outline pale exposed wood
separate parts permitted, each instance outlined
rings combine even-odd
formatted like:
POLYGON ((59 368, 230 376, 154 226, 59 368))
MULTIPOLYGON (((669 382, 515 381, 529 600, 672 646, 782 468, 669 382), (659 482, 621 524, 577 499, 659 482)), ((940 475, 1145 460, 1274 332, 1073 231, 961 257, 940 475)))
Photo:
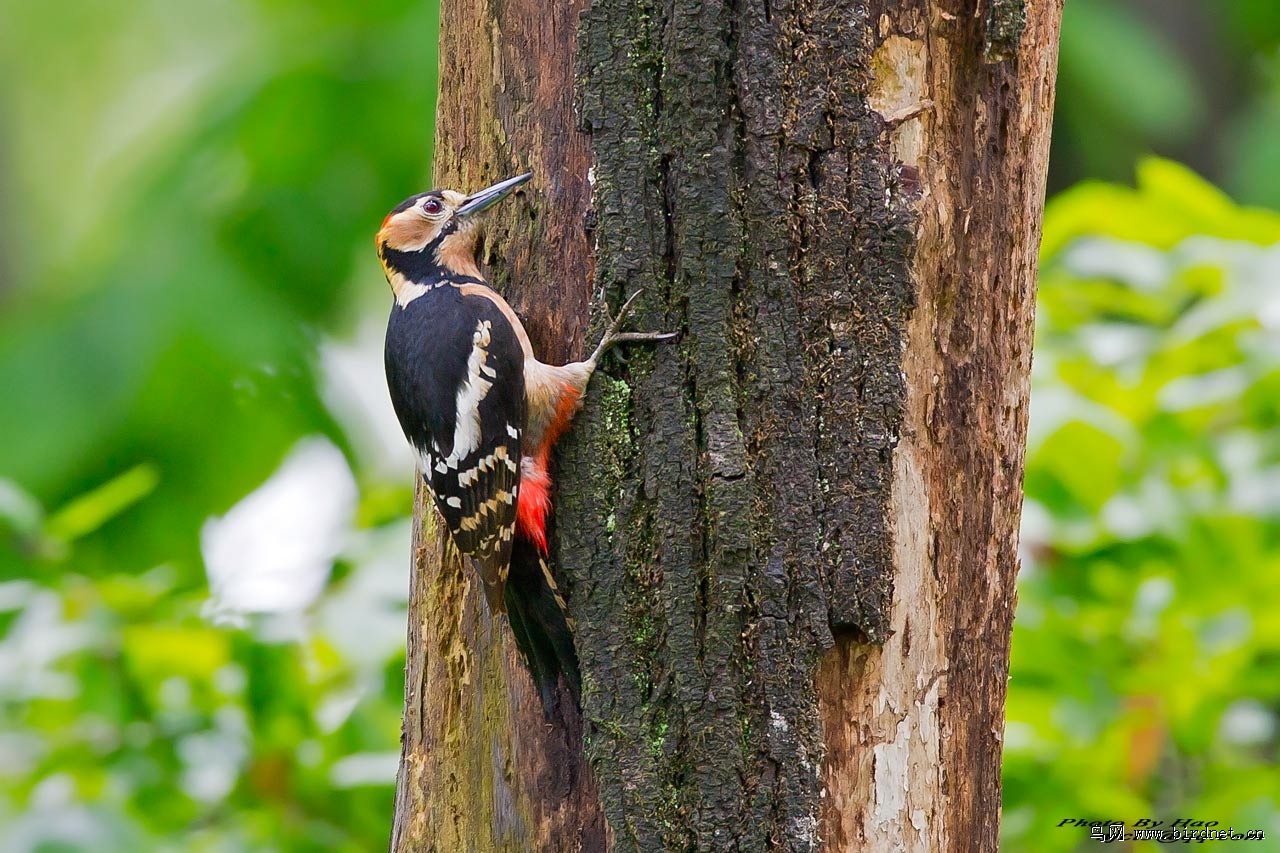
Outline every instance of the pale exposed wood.
POLYGON ((919 172, 921 191, 913 278, 918 295, 904 359, 907 400, 901 440, 896 449, 893 491, 895 586, 890 637, 879 649, 841 640, 825 658, 817 679, 829 749, 825 767, 827 850, 997 850, 998 842, 999 775, 1014 591, 1032 336, 1034 283, 1046 173, 1061 2, 1044 0, 1029 5, 1028 23, 1016 59, 994 66, 975 61, 982 37, 977 27, 941 16, 938 4, 919 3, 888 7, 879 22, 872 103, 879 112, 907 117, 891 131, 894 156, 919 172))

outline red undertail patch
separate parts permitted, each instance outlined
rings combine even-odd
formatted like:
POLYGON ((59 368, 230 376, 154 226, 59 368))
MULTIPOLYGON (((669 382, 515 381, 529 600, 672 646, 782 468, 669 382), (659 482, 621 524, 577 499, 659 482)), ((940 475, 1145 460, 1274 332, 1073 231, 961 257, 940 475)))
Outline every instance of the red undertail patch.
POLYGON ((517 505, 517 525, 520 535, 535 544, 543 556, 547 555, 546 520, 551 510, 550 483, 548 465, 550 450, 568 428, 581 404, 581 393, 573 384, 565 382, 562 386, 551 421, 547 426, 541 449, 534 456, 523 456, 520 489, 517 505))
POLYGON ((537 546, 541 554, 546 555, 547 551, 546 534, 546 519, 550 509, 550 480, 545 457, 537 459, 525 456, 522 461, 522 469, 517 508, 517 524, 520 534, 537 546))

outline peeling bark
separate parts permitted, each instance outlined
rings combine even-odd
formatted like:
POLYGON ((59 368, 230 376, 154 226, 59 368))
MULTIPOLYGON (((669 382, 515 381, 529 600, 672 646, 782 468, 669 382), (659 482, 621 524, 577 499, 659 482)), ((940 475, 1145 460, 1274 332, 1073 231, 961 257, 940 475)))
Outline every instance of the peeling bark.
POLYGON ((895 595, 890 638, 880 649, 835 648, 817 675, 826 732, 849 747, 831 750, 825 769, 831 849, 997 849, 1001 742, 1014 598, 1037 254, 1048 151, 1060 3, 1033 3, 1016 61, 981 65, 979 28, 973 19, 941 17, 929 3, 917 2, 914 13, 881 18, 872 101, 879 111, 905 113, 917 102, 931 106, 890 133, 894 159, 919 172, 923 192, 917 210, 917 248, 913 268, 918 304, 909 324, 903 362, 907 391, 902 438, 897 447, 891 510, 895 532, 895 595), (903 773, 913 782, 904 793, 894 777, 903 773), (921 801, 917 789, 935 792, 921 801))
POLYGON ((426 539, 415 551, 404 762, 398 792, 396 850, 996 850, 1000 748, 1015 570, 1037 252, 1061 0, 921 0, 854 2, 607 0, 569 5, 451 0, 443 5, 437 184, 469 189, 528 166, 538 175, 525 202, 502 209, 490 229, 487 269, 527 322, 537 350, 550 360, 581 356, 609 305, 644 287, 635 327, 683 332, 679 345, 630 350, 598 372, 579 420, 558 455, 554 561, 574 619, 584 684, 582 719, 569 704, 546 726, 502 620, 490 621, 473 581, 426 539))

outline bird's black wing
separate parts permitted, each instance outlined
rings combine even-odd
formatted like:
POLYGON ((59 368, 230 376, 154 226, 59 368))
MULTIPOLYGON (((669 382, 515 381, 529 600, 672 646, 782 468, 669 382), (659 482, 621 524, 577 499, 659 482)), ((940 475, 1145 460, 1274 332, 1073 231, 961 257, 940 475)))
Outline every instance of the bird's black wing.
POLYGON ((392 401, 406 436, 419 454, 422 472, 457 549, 475 559, 491 604, 500 609, 515 527, 521 464, 521 432, 525 423, 524 358, 517 334, 498 306, 483 296, 465 294, 447 284, 419 296, 403 308, 396 304, 389 322, 386 343, 386 369, 392 401))

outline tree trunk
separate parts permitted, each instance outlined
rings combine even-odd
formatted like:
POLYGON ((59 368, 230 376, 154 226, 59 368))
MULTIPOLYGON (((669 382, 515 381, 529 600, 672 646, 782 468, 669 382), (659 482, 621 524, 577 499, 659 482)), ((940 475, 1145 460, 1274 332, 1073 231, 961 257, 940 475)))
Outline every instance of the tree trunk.
POLYGON ((553 561, 574 620, 584 683, 581 718, 570 700, 547 722, 501 617, 491 620, 474 577, 446 559, 419 494, 404 735, 393 850, 996 850, 1000 749, 1013 601, 1033 312, 1033 294, 1061 0, 907 0, 903 2, 623 0, 545 4, 531 0, 448 0, 443 4, 436 184, 467 190, 530 167, 533 190, 493 215, 484 259, 492 281, 514 303, 544 360, 579 357, 624 295, 645 287, 633 327, 683 332, 681 342, 607 360, 558 459, 553 561))

